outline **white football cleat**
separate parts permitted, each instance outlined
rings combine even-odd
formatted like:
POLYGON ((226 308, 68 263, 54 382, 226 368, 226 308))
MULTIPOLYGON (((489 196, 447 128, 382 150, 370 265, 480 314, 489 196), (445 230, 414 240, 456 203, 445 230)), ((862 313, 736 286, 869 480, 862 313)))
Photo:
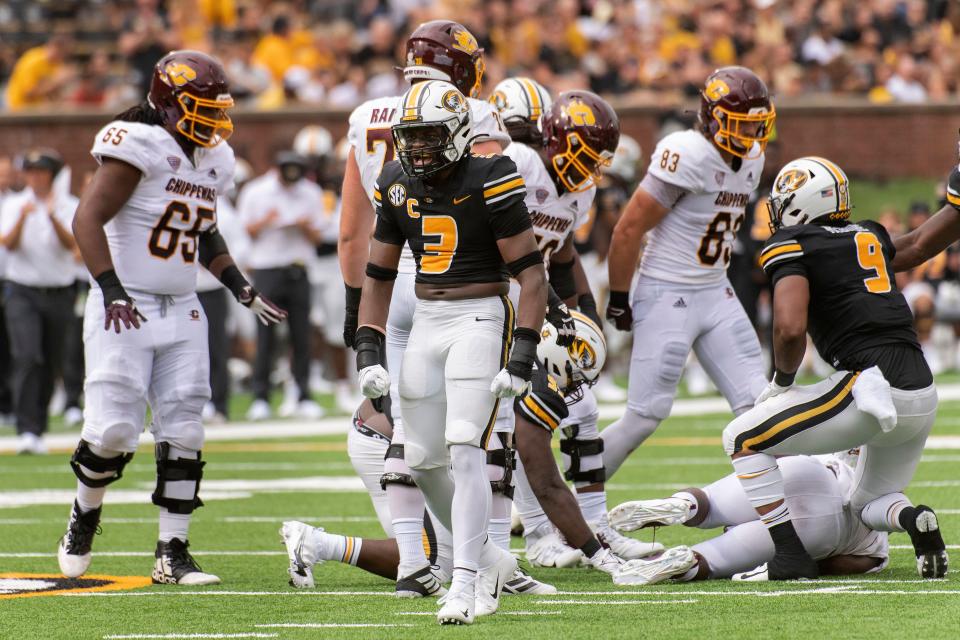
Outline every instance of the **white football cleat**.
POLYGON ((603 548, 592 557, 587 559, 588 564, 596 569, 613 576, 617 575, 625 563, 625 561, 617 556, 608 548, 603 548))
POLYGON ((476 617, 491 615, 497 611, 499 606, 499 599, 504 586, 514 575, 518 567, 517 559, 511 554, 501 550, 499 558, 489 567, 481 568, 477 575, 475 591, 475 605, 474 612, 476 617))
POLYGON ((613 578, 614 583, 618 585, 652 585, 668 579, 681 576, 697 563, 696 555, 689 547, 679 546, 670 549, 654 559, 636 559, 625 563, 613 578))
POLYGON ((81 514, 79 506, 75 500, 71 513, 67 531, 59 540, 57 554, 60 569, 65 577, 74 578, 82 576, 87 570, 91 562, 91 549, 94 535, 99 534, 99 524, 101 513, 100 508, 81 514))
POLYGON ((325 411, 318 403, 311 399, 305 399, 300 401, 299 401, 293 413, 293 417, 305 420, 314 420, 322 418, 325 414, 325 411))
POLYGON ((313 527, 302 522, 294 521, 287 521, 282 524, 280 534, 287 551, 289 564, 288 573, 290 577, 289 584, 295 588, 304 589, 314 587, 314 580, 312 572, 312 566, 323 562, 317 549, 313 533, 323 533, 323 529, 313 527))
POLYGON ((250 406, 246 414, 247 421, 257 421, 266 420, 272 417, 272 410, 268 402, 262 399, 256 399, 250 406))
POLYGON ((768 567, 766 562, 752 570, 735 574, 731 578, 731 580, 736 581, 768 582, 769 580, 768 567))
POLYGON ((637 559, 646 557, 664 550, 664 546, 659 543, 649 543, 624 536, 606 524, 600 524, 595 530, 595 534, 600 542, 611 549, 616 555, 625 560, 637 559))
POLYGON ((468 625, 474 623, 474 608, 475 606, 474 597, 461 591, 457 592, 449 592, 440 600, 441 606, 436 617, 440 625, 445 625, 453 624, 458 625, 468 625))
POLYGON ((582 552, 566 545, 554 531, 536 539, 533 543, 526 546, 526 559, 532 566, 566 568, 578 566, 583 558, 582 552))
POLYGON ((689 501, 678 498, 672 498, 631 501, 623 503, 613 508, 608 515, 609 525, 620 531, 630 531, 653 526, 669 526, 683 523, 689 519, 693 506, 689 501))
POLYGON ((434 568, 428 564, 420 569, 406 576, 398 577, 395 592, 397 597, 404 598, 438 597, 442 597, 448 592, 442 585, 439 578, 435 572, 440 567, 434 568))
POLYGON ((531 576, 523 569, 518 567, 511 578, 502 586, 502 592, 506 594, 517 595, 555 595, 558 591, 555 586, 541 582, 531 576))
POLYGON ((172 584, 190 586, 199 586, 220 584, 221 580, 218 576, 204 572, 194 559, 188 550, 189 543, 173 537, 169 542, 158 541, 155 553, 155 564, 152 574, 152 581, 156 584, 172 584))

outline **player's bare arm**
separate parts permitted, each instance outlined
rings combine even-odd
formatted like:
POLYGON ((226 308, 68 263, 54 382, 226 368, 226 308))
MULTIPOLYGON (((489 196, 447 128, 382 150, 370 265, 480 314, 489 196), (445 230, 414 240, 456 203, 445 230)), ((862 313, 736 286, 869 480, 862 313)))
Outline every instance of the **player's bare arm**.
POLYGON ((773 336, 774 360, 776 369, 775 380, 780 386, 790 386, 802 361, 806 347, 807 315, 810 297, 809 282, 804 276, 790 275, 779 280, 775 286, 773 300, 773 336))
POLYGON ((403 245, 390 244, 374 239, 370 243, 370 259, 367 265, 358 315, 359 327, 354 338, 361 391, 367 397, 373 399, 373 407, 381 412, 380 398, 389 392, 390 378, 384 366, 384 346, 388 311, 403 245))
POLYGON ((608 260, 610 298, 605 316, 621 331, 629 331, 632 326, 632 312, 629 305, 629 290, 639 257, 642 243, 645 234, 659 224, 669 211, 644 189, 639 186, 627 204, 621 217, 615 226, 610 245, 608 260))
POLYGON ((115 271, 103 226, 114 217, 131 196, 140 182, 141 174, 140 170, 125 162, 105 157, 81 197, 72 225, 72 229, 78 247, 88 270, 97 281, 103 293, 106 309, 104 329, 109 329, 112 323, 115 332, 120 333, 121 323, 125 329, 140 328, 140 320, 147 320, 135 307, 132 300, 123 287, 115 271))
POLYGON ((344 342, 347 347, 353 347, 358 324, 358 314, 364 277, 364 269, 369 256, 369 246, 375 218, 375 214, 363 186, 355 155, 355 148, 351 146, 346 165, 342 186, 340 227, 338 241, 338 254, 345 287, 346 301, 346 310, 344 322, 344 342))
POLYGON ((909 270, 919 265, 943 251, 960 237, 960 211, 951 204, 946 204, 939 212, 912 231, 894 239, 896 251, 892 264, 894 271, 899 272, 909 270))
MULTIPOLYGON (((541 260, 513 274, 521 287, 517 317, 517 327, 530 329, 538 333, 543 324, 547 299, 547 286, 546 273, 541 260)), ((508 266, 532 254, 540 255, 535 236, 531 228, 520 233, 497 241, 501 255, 508 266)))
POLYGON ((204 267, 230 290, 238 302, 255 313, 259 321, 265 325, 276 324, 287 318, 287 312, 277 306, 258 292, 240 271, 229 252, 227 245, 217 226, 215 225, 200 235, 198 240, 200 264, 204 267))

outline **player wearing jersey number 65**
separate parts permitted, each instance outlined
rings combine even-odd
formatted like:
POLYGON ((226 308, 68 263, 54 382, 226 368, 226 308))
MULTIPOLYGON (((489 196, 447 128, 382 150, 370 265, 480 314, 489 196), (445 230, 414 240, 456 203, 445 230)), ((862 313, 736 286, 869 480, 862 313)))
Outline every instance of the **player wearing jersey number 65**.
POLYGON ((511 159, 470 155, 471 121, 466 99, 453 85, 439 80, 415 84, 403 98, 399 120, 391 127, 399 160, 386 163, 373 193, 378 217, 361 299, 356 345, 361 387, 367 397, 381 397, 389 391, 389 375, 383 365, 384 328, 402 246, 408 243, 417 261, 416 292, 418 299, 411 333, 399 372, 400 411, 406 428, 405 458, 433 513, 453 532, 454 579, 438 615, 439 623, 467 624, 496 610, 502 584, 516 569, 515 559, 488 540, 486 531, 491 497, 484 450, 496 416, 499 399, 521 395, 528 390, 546 305, 546 275, 524 202, 525 186, 511 159), (521 286, 518 316, 514 330, 514 310, 508 298, 508 273, 514 274, 521 286))
POLYGON ((81 440, 70 462, 78 480, 77 499, 57 554, 62 573, 71 578, 86 573, 107 485, 117 480, 136 450, 149 404, 156 450, 157 485, 151 499, 161 510, 153 580, 158 583, 195 585, 219 583, 219 577, 202 571, 187 550, 187 533, 192 512, 202 504, 197 495, 204 465, 200 452, 205 437, 200 413, 210 397, 206 317, 195 293, 198 263, 206 268, 265 323, 281 322, 286 314, 256 292, 238 270, 216 225, 216 199, 231 185, 235 162, 232 149, 224 142, 233 129, 227 111, 233 104, 222 65, 208 55, 194 51, 175 51, 164 56, 155 67, 148 100, 118 116, 95 136, 92 153, 100 164, 78 206, 73 226, 78 247, 98 286, 91 288, 85 312, 86 405, 81 440))

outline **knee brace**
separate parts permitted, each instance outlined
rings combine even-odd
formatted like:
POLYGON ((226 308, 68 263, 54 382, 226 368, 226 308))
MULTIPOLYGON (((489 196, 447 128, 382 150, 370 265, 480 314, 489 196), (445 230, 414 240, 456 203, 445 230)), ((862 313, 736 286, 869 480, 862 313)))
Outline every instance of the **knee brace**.
POLYGON ((134 453, 126 453, 110 458, 104 458, 94 453, 86 441, 81 439, 70 460, 70 465, 79 481, 85 485, 92 488, 104 487, 122 478, 122 470, 131 460, 134 453), (90 478, 83 472, 84 468, 97 473, 104 473, 113 472, 114 475, 104 478, 90 478))
POLYGON ((166 442, 158 442, 155 447, 155 454, 157 466, 157 485, 152 497, 153 504, 166 508, 170 513, 185 514, 190 514, 197 508, 204 505, 198 496, 200 482, 206 462, 201 460, 199 450, 196 459, 180 458, 171 458, 171 454, 176 455, 171 449, 171 445, 166 442), (193 482, 192 497, 188 498, 177 498, 166 496, 168 484, 176 482, 193 482))
MULTIPOLYGON (((390 472, 384 472, 380 478, 381 489, 385 490, 388 484, 396 484, 414 487, 417 486, 411 475, 406 473, 390 472)), ((384 459, 397 459, 404 460, 404 444, 390 444, 387 449, 384 459)))
POLYGON ((605 482, 605 468, 602 461, 602 455, 604 448, 604 443, 599 437, 594 439, 577 439, 580 430, 579 425, 570 425, 563 428, 564 437, 560 442, 560 451, 569 458, 569 465, 563 475, 569 481, 593 484, 605 482), (583 469, 587 457, 599 457, 599 467, 591 469, 583 469))
POLYGON ((514 487, 512 481, 513 472, 516 468, 516 451, 512 444, 512 434, 506 433, 496 433, 497 437, 501 440, 503 447, 499 449, 486 451, 487 465, 499 467, 503 469, 502 479, 490 482, 492 493, 501 494, 512 500, 514 493, 514 487))

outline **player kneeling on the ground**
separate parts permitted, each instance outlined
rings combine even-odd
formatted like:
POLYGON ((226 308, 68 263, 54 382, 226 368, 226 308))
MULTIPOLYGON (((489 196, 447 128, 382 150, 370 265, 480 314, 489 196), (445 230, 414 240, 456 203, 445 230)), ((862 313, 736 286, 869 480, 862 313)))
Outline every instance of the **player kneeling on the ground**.
POLYGON ((97 283, 88 296, 85 314, 86 404, 81 440, 69 463, 78 478, 77 498, 58 550, 59 569, 68 577, 79 577, 88 569, 106 487, 120 478, 137 447, 148 404, 152 415, 151 429, 156 443, 157 484, 151 500, 160 508, 159 534, 152 577, 156 583, 200 585, 219 583, 219 577, 203 572, 188 552, 187 535, 192 512, 203 504, 197 496, 204 465, 200 452, 205 437, 200 414, 210 398, 207 322, 195 292, 198 262, 204 266, 265 324, 282 321, 287 314, 259 295, 237 268, 216 225, 216 197, 231 187, 235 155, 225 141, 233 129, 227 110, 233 106, 224 69, 217 60, 197 51, 174 51, 156 64, 147 101, 121 114, 97 134, 92 151, 100 165, 80 201, 72 228, 87 267, 97 283), (140 327, 149 318, 149 329, 140 327))
POLYGON ((409 244, 417 261, 416 294, 418 299, 409 341, 399 371, 400 410, 406 430, 405 459, 432 512, 453 534, 453 582, 437 616, 440 623, 470 624, 476 615, 495 613, 502 584, 516 571, 516 559, 486 539, 491 496, 484 448, 491 433, 499 399, 527 393, 546 308, 546 275, 523 198, 526 189, 513 161, 504 157, 482 157, 469 154, 470 114, 465 98, 453 85, 439 80, 417 83, 404 95, 400 120, 391 128, 399 160, 385 164, 375 190, 377 221, 361 299, 356 345, 361 388, 365 396, 377 399, 389 393, 390 377, 383 365, 384 330, 402 245, 409 244), (508 269, 521 284, 519 316, 514 330, 514 311, 506 295, 508 269))
MULTIPOLYGON (((541 341, 538 347, 538 364, 530 394, 514 400, 516 420, 516 445, 526 472, 526 478, 546 514, 571 546, 580 550, 591 566, 615 576, 623 561, 608 548, 603 547, 582 514, 580 506, 560 475, 550 444, 554 432, 561 428, 569 413, 567 403, 577 401, 582 395, 582 384, 591 385, 597 378, 606 358, 606 348, 602 333, 594 322, 579 312, 571 312, 576 328, 576 336, 572 345, 566 347, 556 344, 556 329, 548 323, 544 324, 541 341)), ((651 546, 651 552, 662 550, 662 545, 651 546)), ((589 463, 589 455, 582 462, 589 463)))
POLYGON ((818 567, 794 526, 789 504, 784 501, 784 482, 778 456, 826 453, 860 447, 856 479, 849 496, 850 507, 872 530, 909 532, 922 578, 942 577, 947 572, 947 557, 935 513, 924 505, 914 507, 902 492, 913 477, 937 411, 937 392, 917 340, 910 311, 892 276, 893 244, 885 229, 875 221, 848 222, 851 205, 848 178, 834 163, 819 157, 805 157, 787 164, 778 175, 770 195, 771 223, 775 230, 759 257, 760 264, 773 283, 773 323, 775 374, 754 408, 736 418, 724 431, 723 442, 742 486, 773 539, 776 554, 757 574, 778 580, 817 577, 818 567), (822 382, 807 386, 794 386, 794 378, 805 351, 808 331, 820 355, 839 371, 822 382))
MULTIPOLYGON (((643 500, 624 503, 611 510, 609 518, 612 525, 624 531, 633 531, 641 528, 681 524, 702 529, 725 528, 722 534, 690 547, 683 546, 671 548, 657 558, 628 561, 614 579, 617 585, 648 585, 671 579, 683 581, 730 578, 770 560, 774 554, 773 543, 734 473, 705 487, 685 489, 666 499, 643 500)), ((798 535, 817 563, 821 573, 830 575, 873 573, 882 570, 888 562, 888 534, 870 529, 845 504, 847 495, 854 483, 854 468, 842 460, 842 456, 818 458, 792 455, 780 461, 784 482, 785 500, 793 515, 798 535)))

